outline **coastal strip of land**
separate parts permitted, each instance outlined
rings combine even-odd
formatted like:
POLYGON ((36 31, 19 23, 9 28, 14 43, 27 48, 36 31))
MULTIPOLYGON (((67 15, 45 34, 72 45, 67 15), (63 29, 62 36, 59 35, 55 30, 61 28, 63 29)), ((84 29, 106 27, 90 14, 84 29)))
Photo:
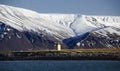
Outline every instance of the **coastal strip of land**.
POLYGON ((57 50, 37 50, 21 51, 15 51, 3 53, 0 53, 0 59, 1 61, 8 60, 120 60, 120 49, 118 48, 113 49, 115 48, 104 49, 106 48, 102 49, 64 49, 59 51, 57 50))

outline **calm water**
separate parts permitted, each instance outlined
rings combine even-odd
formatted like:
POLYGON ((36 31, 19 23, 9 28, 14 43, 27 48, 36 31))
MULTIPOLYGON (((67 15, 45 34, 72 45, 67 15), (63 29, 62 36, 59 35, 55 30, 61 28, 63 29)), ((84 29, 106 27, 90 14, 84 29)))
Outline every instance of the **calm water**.
POLYGON ((61 61, 49 60, 51 61, 47 60, 49 61, 45 60, 46 61, 42 60, 38 61, 40 60, 36 61, 0 61, 0 71, 120 71, 120 61, 93 61, 95 60, 91 61, 87 61, 77 60, 79 61, 71 60, 67 60, 61 61))

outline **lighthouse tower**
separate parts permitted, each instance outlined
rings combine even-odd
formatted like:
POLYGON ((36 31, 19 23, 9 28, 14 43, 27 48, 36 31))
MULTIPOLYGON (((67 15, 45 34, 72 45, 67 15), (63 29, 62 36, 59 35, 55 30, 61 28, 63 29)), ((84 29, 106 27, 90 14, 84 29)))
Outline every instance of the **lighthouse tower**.
POLYGON ((60 51, 61 49, 61 45, 58 41, 57 48, 57 50, 60 51))

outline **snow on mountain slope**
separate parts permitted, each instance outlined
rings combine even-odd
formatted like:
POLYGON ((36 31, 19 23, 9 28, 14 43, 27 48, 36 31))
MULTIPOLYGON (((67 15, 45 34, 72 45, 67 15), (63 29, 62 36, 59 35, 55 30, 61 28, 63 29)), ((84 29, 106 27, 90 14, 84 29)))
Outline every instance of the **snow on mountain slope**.
MULTIPOLYGON (((63 39, 67 37, 73 36, 74 34, 70 28, 66 26, 56 23, 57 19, 56 20, 56 21, 49 19, 52 17, 50 16, 45 17, 47 16, 46 15, 41 14, 27 10, 21 8, 17 8, 9 6, 1 5, 0 8, 0 21, 20 31, 31 31, 38 32, 38 33, 42 31, 46 32, 44 31, 48 32, 46 33, 53 35, 51 36, 56 36, 62 39, 63 39)), ((61 15, 60 17, 62 17, 61 15)))
POLYGON ((120 35, 120 28, 111 27, 108 27, 94 31, 94 33, 97 33, 104 36, 108 36, 108 34, 114 35, 112 34, 120 35))
MULTIPOLYGON (((33 31, 39 33, 42 31, 43 31, 59 40, 62 40, 66 38, 77 36, 81 35, 87 32, 97 31, 98 30, 102 28, 109 27, 113 27, 120 28, 120 16, 91 16, 76 14, 42 14, 32 11, 20 8, 12 7, 13 6, 0 5, 0 21, 20 31, 33 31)), ((110 32, 112 31, 108 31, 111 29, 106 29, 106 31, 110 32)), ((120 32, 118 32, 117 31, 118 36, 119 35, 120 32)), ((114 32, 116 33, 115 31, 112 32, 114 32)), ((106 34, 105 32, 104 34, 106 34)))

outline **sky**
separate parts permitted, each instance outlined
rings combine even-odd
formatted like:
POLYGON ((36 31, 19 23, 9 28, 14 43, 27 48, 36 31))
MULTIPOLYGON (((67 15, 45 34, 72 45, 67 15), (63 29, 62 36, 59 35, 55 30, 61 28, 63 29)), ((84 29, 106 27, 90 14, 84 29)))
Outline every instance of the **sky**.
POLYGON ((8 5, 12 6, 19 7, 32 10, 36 11, 40 13, 57 13, 72 14, 78 14, 93 15, 105 15, 116 16, 120 16, 120 0, 0 0, 0 4, 8 5))

